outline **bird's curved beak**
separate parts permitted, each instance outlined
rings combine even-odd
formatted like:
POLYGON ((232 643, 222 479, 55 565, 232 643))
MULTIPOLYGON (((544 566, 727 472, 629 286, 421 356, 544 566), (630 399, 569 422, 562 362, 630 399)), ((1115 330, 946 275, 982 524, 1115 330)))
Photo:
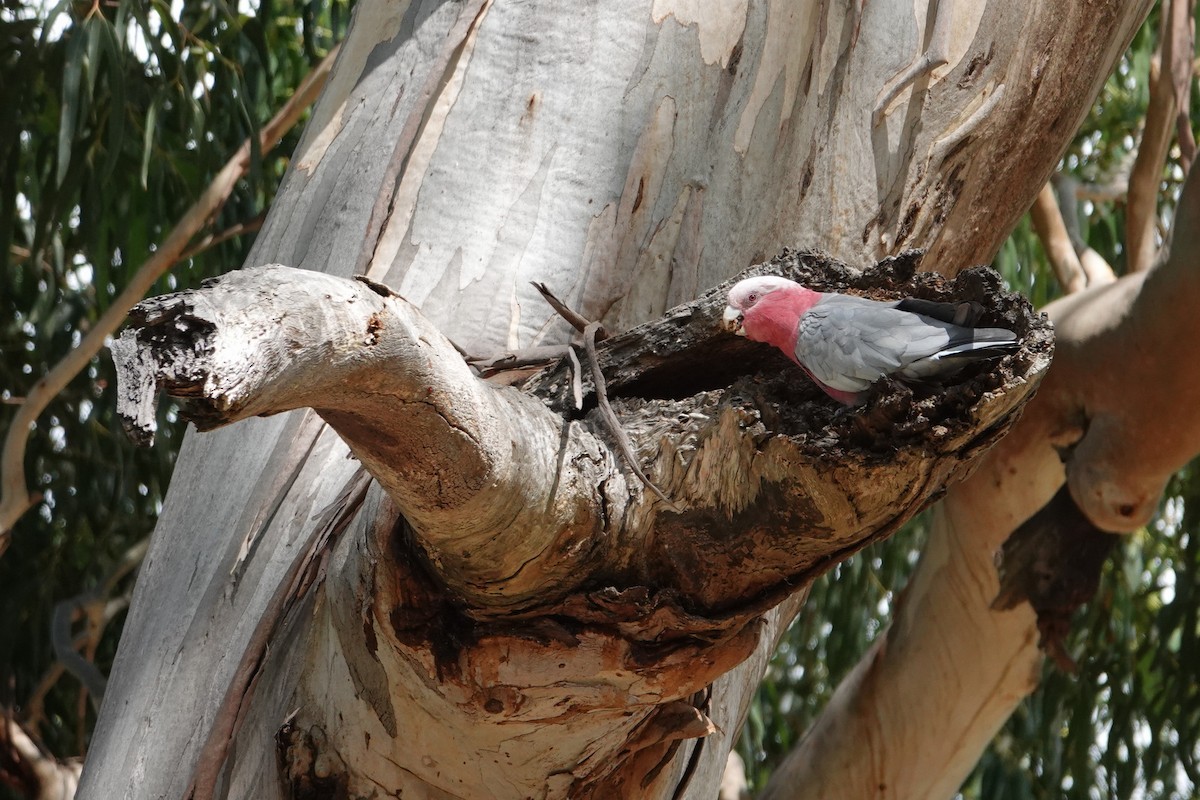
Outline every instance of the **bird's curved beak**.
POLYGON ((743 325, 743 313, 735 307, 727 305, 724 312, 722 320, 722 328, 726 330, 741 336, 745 336, 745 331, 743 325))

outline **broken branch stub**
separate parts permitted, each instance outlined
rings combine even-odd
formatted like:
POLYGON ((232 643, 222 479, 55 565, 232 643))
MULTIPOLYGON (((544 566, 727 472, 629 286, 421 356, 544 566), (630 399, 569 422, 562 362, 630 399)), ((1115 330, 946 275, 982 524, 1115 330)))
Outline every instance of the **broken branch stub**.
POLYGON ((544 618, 548 614, 617 629, 634 640, 723 640, 844 557, 893 531, 969 470, 975 458, 1006 433, 1047 367, 1052 349, 1052 330, 1020 297, 1003 293, 994 272, 968 269, 952 282, 915 271, 920 256, 907 253, 859 273, 817 254, 788 252, 739 276, 779 273, 821 290, 980 304, 984 323, 1012 328, 1023 342, 1016 354, 968 369, 947 386, 916 388, 881 382, 861 409, 845 409, 825 397, 801 371, 773 350, 719 330, 728 283, 652 322, 601 342, 597 352, 612 404, 642 470, 676 505, 672 511, 626 468, 599 413, 590 375, 577 375, 568 358, 528 379, 519 388, 493 386, 475 377, 451 345, 413 307, 381 288, 276 266, 234 273, 204 288, 146 302, 113 349, 122 383, 122 415, 145 427, 147 398, 156 386, 181 399, 182 411, 202 428, 311 405, 337 430, 393 499, 410 526, 412 549, 472 620, 544 618), (584 409, 576 407, 575 389, 583 382, 584 409))

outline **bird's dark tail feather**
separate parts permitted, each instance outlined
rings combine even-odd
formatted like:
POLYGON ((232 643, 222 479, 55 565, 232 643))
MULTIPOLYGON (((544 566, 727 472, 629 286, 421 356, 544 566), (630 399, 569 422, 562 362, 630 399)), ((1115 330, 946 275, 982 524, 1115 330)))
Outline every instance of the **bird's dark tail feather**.
POLYGON ((1011 332, 1001 329, 976 329, 976 336, 966 341, 953 343, 936 355, 937 360, 958 359, 978 360, 1002 356, 1018 349, 1019 344, 1011 332), (996 335, 1000 333, 1005 334, 1004 339, 996 335), (995 338, 988 338, 990 333, 995 338), (981 332, 986 336, 980 337, 981 332))

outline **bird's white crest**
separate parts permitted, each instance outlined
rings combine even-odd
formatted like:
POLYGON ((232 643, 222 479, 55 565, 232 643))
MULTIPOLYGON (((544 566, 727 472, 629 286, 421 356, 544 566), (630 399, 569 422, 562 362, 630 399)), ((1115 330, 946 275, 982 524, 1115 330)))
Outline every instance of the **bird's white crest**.
POLYGON ((743 311, 753 306, 762 296, 780 289, 791 287, 800 287, 795 282, 778 276, 761 276, 741 280, 731 288, 728 297, 728 306, 743 311))

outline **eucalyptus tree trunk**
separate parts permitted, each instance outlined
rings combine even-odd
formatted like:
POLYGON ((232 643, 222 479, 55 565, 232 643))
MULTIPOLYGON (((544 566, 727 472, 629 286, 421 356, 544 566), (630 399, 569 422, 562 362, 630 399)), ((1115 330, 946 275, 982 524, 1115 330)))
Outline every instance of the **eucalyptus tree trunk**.
MULTIPOLYGON (((818 249, 859 268, 912 247, 926 248, 923 267, 949 276, 989 259, 1046 179, 1149 4, 1015 6, 1010 3, 907 4, 363 2, 248 265, 284 264, 232 275, 205 289, 147 303, 117 347, 127 409, 138 426, 157 387, 181 397, 200 428, 235 426, 188 437, 136 593, 80 787, 85 797, 283 797, 406 793, 428 797, 711 797, 766 661, 814 576, 917 512, 1006 432, 1048 365, 1049 329, 979 271, 946 283, 913 275, 911 254, 858 275, 818 257, 789 254, 770 266, 830 289, 980 302, 1023 337, 1019 356, 932 396, 883 385, 863 415, 837 409, 786 365, 715 331, 724 281, 789 246, 818 249), (564 358, 516 388, 481 382, 458 355, 524 351, 553 345, 564 358), (566 354, 572 332, 529 284, 542 281, 579 313, 621 336, 566 354), (608 376, 617 424, 604 412, 593 366, 608 376)), ((922 745, 914 734, 882 753, 899 763, 922 745)), ((880 758, 848 744, 839 759, 880 758)))

